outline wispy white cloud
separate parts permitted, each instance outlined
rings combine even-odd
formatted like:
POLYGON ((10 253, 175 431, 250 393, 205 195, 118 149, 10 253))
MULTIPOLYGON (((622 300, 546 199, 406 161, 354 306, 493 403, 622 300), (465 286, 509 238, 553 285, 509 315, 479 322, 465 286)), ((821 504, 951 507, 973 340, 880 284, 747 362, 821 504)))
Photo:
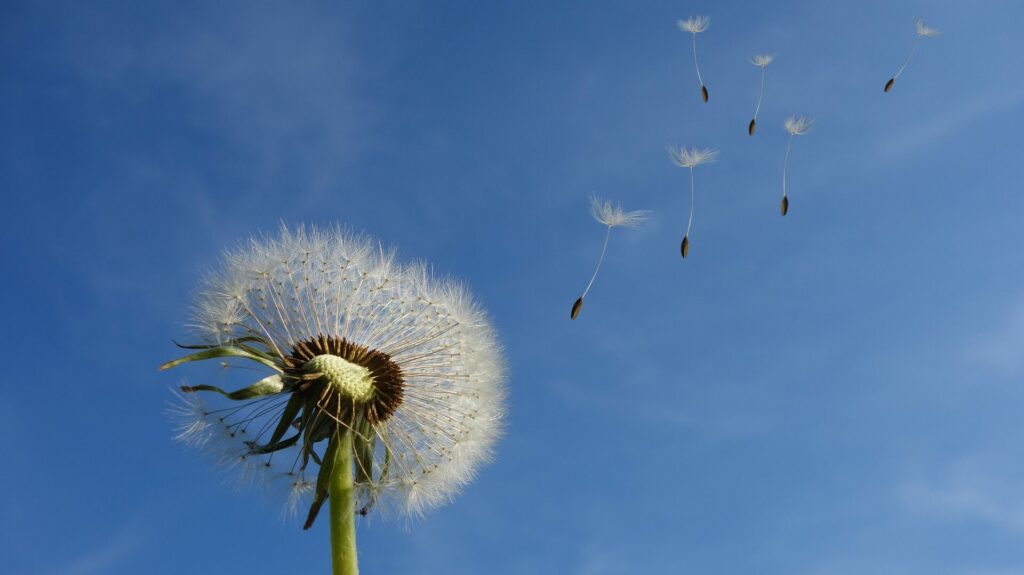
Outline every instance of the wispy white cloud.
POLYGON ((967 344, 964 353, 966 361, 973 365, 982 367, 1002 375, 1013 375, 1024 372, 1024 299, 1008 306, 1001 324, 995 326, 987 333, 980 334, 967 344))
POLYGON ((984 457, 974 456, 962 458, 926 476, 918 476, 903 483, 898 490, 898 498, 907 509, 926 518, 956 522, 965 521, 979 521, 1024 537, 1024 494, 1020 489, 1019 473, 984 457))
POLYGON ((146 538, 144 532, 135 526, 126 526, 112 535, 101 544, 80 554, 55 568, 44 570, 40 573, 47 575, 94 575, 110 572, 137 553, 144 545, 146 538))
POLYGON ((927 122, 917 122, 900 126, 888 137, 880 140, 875 150, 875 155, 877 163, 891 163, 944 142, 976 123, 990 117, 1024 106, 1024 91, 1016 90, 1005 92, 986 92, 977 98, 962 105, 949 109, 927 122))

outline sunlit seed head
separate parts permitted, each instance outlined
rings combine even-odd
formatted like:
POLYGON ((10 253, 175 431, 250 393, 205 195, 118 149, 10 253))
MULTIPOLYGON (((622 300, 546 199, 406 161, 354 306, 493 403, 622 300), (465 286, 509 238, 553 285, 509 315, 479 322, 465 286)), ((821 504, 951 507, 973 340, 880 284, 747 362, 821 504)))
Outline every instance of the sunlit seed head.
POLYGON ((196 301, 193 325, 199 332, 201 355, 230 356, 232 365, 249 359, 258 370, 272 370, 283 384, 275 389, 259 382, 236 392, 209 385, 189 385, 186 400, 172 413, 178 421, 178 440, 212 452, 219 463, 237 469, 248 483, 289 483, 297 499, 308 493, 326 443, 335 431, 346 430, 372 450, 363 452, 353 481, 356 507, 415 516, 450 501, 487 461, 502 430, 505 371, 501 350, 486 314, 462 285, 450 279, 434 277, 425 264, 398 264, 393 252, 383 250, 378 241, 333 228, 282 228, 279 234, 261 236, 226 254, 222 266, 209 276, 196 301), (213 393, 217 401, 237 400, 230 408, 204 408, 196 393, 213 393))
POLYGON ((774 60, 775 54, 757 54, 750 59, 751 63, 756 66, 764 68, 774 60))
POLYGON ((915 21, 916 33, 919 37, 934 37, 939 35, 940 33, 938 29, 927 26, 921 18, 915 21))
POLYGON ((809 132, 810 129, 813 124, 813 119, 809 119, 803 116, 791 116, 785 120, 784 125, 786 131, 793 135, 804 135, 809 132))
POLYGON ((374 381, 370 371, 365 367, 348 361, 335 355, 323 354, 315 357, 307 362, 302 368, 306 371, 312 373, 319 373, 328 384, 344 397, 349 398, 358 403, 364 403, 372 399, 374 391, 374 381))
POLYGON ((717 150, 709 148, 699 149, 695 147, 691 148, 684 146, 677 148, 669 146, 667 150, 671 159, 677 166, 689 168, 693 168, 699 165, 712 162, 717 161, 719 153, 717 150))
POLYGON ((710 17, 702 15, 698 15, 696 16, 692 16, 684 20, 678 20, 677 24, 680 29, 684 31, 696 34, 704 31, 709 27, 710 21, 710 17))

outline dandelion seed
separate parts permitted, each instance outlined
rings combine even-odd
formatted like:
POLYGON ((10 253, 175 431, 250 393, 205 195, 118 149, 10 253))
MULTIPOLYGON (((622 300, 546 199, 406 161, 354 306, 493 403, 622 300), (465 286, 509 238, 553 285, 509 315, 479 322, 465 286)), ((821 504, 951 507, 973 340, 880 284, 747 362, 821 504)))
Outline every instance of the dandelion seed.
POLYGON ((790 135, 785 156, 782 183, 783 195, 780 207, 781 215, 784 216, 788 214, 789 202, 787 192, 787 179, 788 161, 794 136, 801 136, 808 133, 814 121, 801 116, 791 116, 784 121, 784 128, 790 135))
POLYGON ((915 23, 916 36, 910 52, 894 76, 888 80, 884 87, 884 92, 889 92, 892 88, 896 80, 903 72, 909 63, 916 49, 921 38, 931 37, 935 37, 939 35, 939 30, 929 27, 919 18, 915 23))
POLYGON ((644 222, 650 212, 646 210, 624 212, 621 206, 613 206, 610 201, 602 201, 595 196, 591 196, 591 215, 597 222, 606 226, 606 233, 602 249, 596 266, 591 278, 582 294, 573 304, 570 317, 574 321, 581 311, 585 297, 589 292, 597 276, 603 262, 610 236, 611 229, 615 227, 635 227, 644 222))
POLYGON ((710 17, 700 15, 698 16, 692 16, 685 20, 680 20, 676 23, 680 29, 684 31, 692 34, 693 44, 693 51, 694 61, 698 79, 701 89, 702 98, 704 102, 708 102, 709 96, 707 88, 703 82, 697 57, 696 42, 696 35, 706 30, 710 24, 710 17))
POLYGON ((689 248, 689 236, 691 231, 694 212, 695 194, 695 186, 693 170, 696 166, 717 161, 719 152, 713 149, 704 149, 681 147, 677 149, 670 146, 668 152, 671 159, 677 166, 690 169, 690 207, 687 228, 680 246, 681 256, 686 259, 689 248))
POLYGON ((748 135, 753 136, 756 129, 756 122, 763 97, 765 78, 765 69, 774 60, 774 54, 757 54, 751 60, 752 64, 759 67, 761 71, 761 78, 759 95, 752 120, 748 126, 748 135))
POLYGON ((291 506, 310 498, 304 529, 310 527, 329 498, 334 572, 356 572, 354 513, 367 514, 371 508, 413 516, 449 501, 488 459, 500 431, 505 392, 503 360, 489 322, 467 291, 455 282, 433 278, 423 265, 400 265, 372 239, 347 234, 339 228, 282 230, 278 236, 257 239, 225 256, 222 269, 208 277, 195 305, 194 324, 201 343, 185 347, 193 353, 160 366, 163 370, 192 361, 227 358, 246 361, 270 374, 246 388, 230 392, 211 385, 182 386, 184 401, 174 410, 180 442, 212 451, 221 464, 238 467, 253 482, 289 481, 291 506), (212 410, 199 401, 198 393, 218 395, 235 403, 212 410))

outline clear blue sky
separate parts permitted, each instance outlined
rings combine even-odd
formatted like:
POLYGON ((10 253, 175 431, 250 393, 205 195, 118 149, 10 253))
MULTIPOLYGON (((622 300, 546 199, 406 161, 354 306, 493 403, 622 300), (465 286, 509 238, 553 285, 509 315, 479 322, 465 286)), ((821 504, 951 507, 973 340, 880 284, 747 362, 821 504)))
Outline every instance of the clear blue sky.
MULTIPOLYGON (((0 341, 9 361, 0 407, 4 451, 0 487, 0 552, 6 574, 327 573, 327 525, 306 532, 281 518, 273 496, 237 492, 202 456, 174 443, 164 410, 180 374, 157 372, 156 366, 175 355, 196 281, 225 247, 284 222, 344 222, 466 281, 493 316, 507 350, 511 373, 510 417, 498 457, 456 501, 411 526, 377 520, 359 526, 361 565, 366 573, 986 575, 1024 574, 1024 195, 1020 184, 1024 127, 1024 4, 1017 2, 717 2, 423 2, 307 3, 286 8, 263 2, 3 2, 0 6, 0 291, 5 309, 0 341), (600 249, 602 230, 586 213, 591 192, 655 214, 642 230, 615 230, 603 270, 578 321, 567 318, 600 249), (677 255, 688 203, 686 173, 668 162, 668 144, 717 147, 722 160, 697 169, 697 210, 689 259, 677 255), (814 131, 795 142, 790 167, 791 213, 778 216, 785 117, 794 112, 816 117, 814 131), (674 21, 702 12, 713 22, 697 40, 711 103, 700 103, 688 38, 674 21), (757 52, 774 52, 756 137, 745 134, 757 93, 757 69, 746 60, 757 52), (943 33, 924 42, 891 94, 881 90, 910 48, 918 15, 943 33)), ((191 380, 218 376, 205 366, 186 373, 191 380)))

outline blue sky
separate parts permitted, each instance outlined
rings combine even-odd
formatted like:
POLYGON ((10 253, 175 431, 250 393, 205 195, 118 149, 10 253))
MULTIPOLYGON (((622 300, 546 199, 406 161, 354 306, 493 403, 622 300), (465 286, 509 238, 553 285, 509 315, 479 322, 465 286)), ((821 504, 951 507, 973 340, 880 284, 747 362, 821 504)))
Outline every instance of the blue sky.
POLYGON ((366 573, 494 573, 892 574, 1024 575, 1024 464, 1020 412, 1024 402, 1024 196, 1020 192, 1024 98, 1023 4, 1012 2, 722 2, 309 3, 7 2, 0 3, 0 237, 5 315, 0 342, 12 360, 0 406, 6 457, 0 481, 0 553, 10 573, 79 575, 153 573, 323 573, 329 571, 326 524, 308 532, 281 518, 275 497, 236 491, 203 457, 175 444, 164 411, 179 374, 158 373, 155 366, 175 355, 193 289, 224 247, 283 222, 345 223, 467 282, 494 318, 511 364, 509 422, 497 460, 452 504, 411 525, 375 520, 359 526, 360 563, 366 573), (614 231, 604 267, 577 322, 568 310, 589 277, 604 231, 586 212, 591 192, 655 213, 643 229, 614 231), (668 144, 717 147, 722 160, 697 170, 697 207, 689 259, 677 255, 688 206, 686 173, 668 162, 668 144), (795 141, 790 166, 790 214, 777 215, 787 114, 816 117, 813 133, 795 141), (711 103, 700 103, 688 40, 674 21, 702 12, 713 20, 697 42, 711 103), (881 90, 910 48, 918 15, 943 33, 924 42, 891 94, 881 90), (746 59, 774 51, 756 137, 745 134, 757 95, 758 72, 746 59))

